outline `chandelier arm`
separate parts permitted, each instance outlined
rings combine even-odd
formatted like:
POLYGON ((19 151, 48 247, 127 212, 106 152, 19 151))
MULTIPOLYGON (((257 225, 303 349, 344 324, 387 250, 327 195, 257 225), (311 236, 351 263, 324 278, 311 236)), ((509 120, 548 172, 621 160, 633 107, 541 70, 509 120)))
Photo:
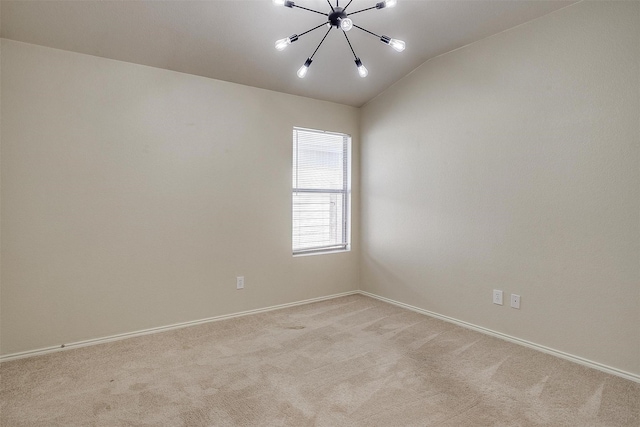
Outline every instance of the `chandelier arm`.
POLYGON ((355 59, 359 59, 358 58, 350 42, 346 33, 346 32, 343 31, 343 33, 350 47, 355 59))
POLYGON ((328 3, 331 8, 332 12, 336 11, 335 10, 330 1, 331 0, 327 0, 328 3))
POLYGON ((379 38, 382 37, 370 31, 355 24, 353 24, 353 26, 363 31, 375 36, 375 37, 379 38))
POLYGON ((347 5, 343 8, 343 12, 344 10, 345 12, 348 7, 353 1, 354 0, 350 0, 347 5))
POLYGON ((332 27, 331 26, 321 41, 316 48, 313 53, 309 58, 309 59, 313 59, 314 56, 326 38, 331 30, 334 28, 332 27))
POLYGON ((376 5, 371 7, 359 10, 355 12, 349 13, 349 15, 354 15, 354 14, 370 10, 375 9, 377 9, 376 5))
POLYGON ((313 28, 299 34, 298 33, 298 37, 300 37, 308 33, 326 25, 327 24, 323 22, 323 23, 313 28))
POLYGON ((293 4, 292 7, 298 8, 309 11, 320 14, 324 16, 328 16, 328 14, 311 9, 302 6, 296 5, 298 4, 293 4))

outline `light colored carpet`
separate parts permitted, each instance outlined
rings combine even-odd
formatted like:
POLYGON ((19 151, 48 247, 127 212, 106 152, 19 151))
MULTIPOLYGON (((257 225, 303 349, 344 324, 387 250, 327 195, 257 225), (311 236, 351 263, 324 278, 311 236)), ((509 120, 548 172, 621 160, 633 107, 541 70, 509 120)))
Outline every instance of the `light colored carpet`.
POLYGON ((10 362, 0 364, 1 426, 478 426, 640 426, 640 384, 628 381, 360 295, 356 295, 312 304, 10 362))

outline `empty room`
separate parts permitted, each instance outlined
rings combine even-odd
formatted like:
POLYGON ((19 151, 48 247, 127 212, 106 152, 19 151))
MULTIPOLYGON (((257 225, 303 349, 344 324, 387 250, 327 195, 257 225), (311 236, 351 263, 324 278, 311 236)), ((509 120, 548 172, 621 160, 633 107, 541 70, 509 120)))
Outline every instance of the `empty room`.
POLYGON ((640 426, 640 1, 554 0, 43 0, 0 0, 0 426, 16 426, 640 426))

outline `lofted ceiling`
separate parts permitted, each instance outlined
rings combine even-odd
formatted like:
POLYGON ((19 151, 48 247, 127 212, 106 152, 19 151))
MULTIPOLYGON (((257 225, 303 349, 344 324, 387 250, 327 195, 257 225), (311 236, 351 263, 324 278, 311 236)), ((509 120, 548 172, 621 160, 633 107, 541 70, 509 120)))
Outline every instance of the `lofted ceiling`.
MULTIPOLYGON (((348 33, 355 51, 369 71, 368 78, 359 78, 348 44, 340 30, 332 30, 315 57, 306 78, 300 80, 295 74, 322 38, 327 29, 320 28, 304 36, 282 52, 274 48, 275 40, 305 31, 327 20, 323 16, 296 8, 292 9, 273 4, 271 0, 160 1, 154 0, 130 1, 58 1, 2 0, 0 4, 0 36, 9 39, 213 78, 271 90, 355 106, 363 105, 428 59, 534 19, 575 2, 556 0, 399 0, 396 7, 368 11, 352 16, 353 22, 376 33, 404 40, 408 46, 404 52, 398 53, 374 37, 355 28, 348 33)), ((327 0, 297 0, 295 4, 325 12, 330 10, 327 0)), ((375 5, 377 0, 353 0, 347 11, 354 11, 375 5)))

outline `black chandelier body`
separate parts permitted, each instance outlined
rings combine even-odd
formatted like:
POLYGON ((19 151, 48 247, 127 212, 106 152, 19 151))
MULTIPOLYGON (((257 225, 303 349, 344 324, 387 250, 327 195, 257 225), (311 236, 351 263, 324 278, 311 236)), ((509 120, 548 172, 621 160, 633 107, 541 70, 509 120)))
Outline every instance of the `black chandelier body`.
POLYGON ((332 12, 326 13, 300 6, 289 0, 273 0, 274 3, 280 5, 290 8, 298 8, 325 16, 327 17, 327 21, 317 26, 299 34, 294 34, 289 37, 276 41, 275 46, 277 50, 284 50, 287 46, 296 41, 302 36, 326 25, 329 27, 324 36, 312 54, 299 69, 297 73, 298 77, 304 78, 313 60, 313 58, 331 30, 335 28, 342 30, 348 44, 353 54, 355 63, 359 74, 363 78, 368 75, 368 71, 356 54, 346 32, 355 27, 378 38, 383 43, 388 45, 397 51, 402 52, 405 48, 405 42, 401 40, 393 39, 385 35, 379 35, 372 32, 353 23, 353 21, 348 16, 375 9, 381 9, 396 6, 397 0, 387 0, 376 3, 376 5, 347 14, 347 9, 354 0, 350 0, 344 8, 339 6, 339 0, 336 0, 336 6, 332 5, 331 0, 327 0, 332 12))

